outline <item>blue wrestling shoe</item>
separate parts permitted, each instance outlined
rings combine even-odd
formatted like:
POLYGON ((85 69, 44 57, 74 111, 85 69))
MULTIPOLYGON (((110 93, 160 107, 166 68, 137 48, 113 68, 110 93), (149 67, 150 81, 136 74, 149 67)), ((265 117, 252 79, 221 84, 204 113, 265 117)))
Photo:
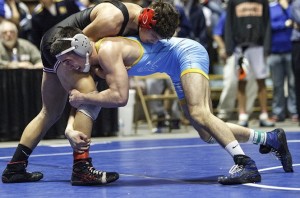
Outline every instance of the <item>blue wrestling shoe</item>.
POLYGON ((247 156, 243 155, 235 155, 234 158, 235 165, 230 169, 229 174, 228 176, 220 176, 217 181, 221 184, 226 185, 230 185, 248 183, 252 183, 259 182, 261 181, 261 177, 260 173, 259 173, 255 163, 252 159, 247 156))
POLYGON ((71 184, 74 186, 83 186, 100 185, 107 184, 115 181, 119 178, 119 174, 115 172, 107 172, 96 170, 93 166, 91 160, 91 158, 86 158, 88 159, 76 160, 73 165, 73 170, 71 180, 71 184))
POLYGON ((259 152, 262 154, 266 154, 271 152, 280 160, 282 165, 285 172, 293 172, 292 159, 292 157, 289 151, 288 147, 285 133, 283 129, 279 128, 267 133, 267 136, 266 145, 260 145, 260 147, 259 152))
POLYGON ((5 170, 3 171, 2 176, 2 182, 5 183, 11 183, 30 182, 35 182, 40 180, 43 178, 43 174, 40 172, 27 172, 26 169, 28 162, 29 161, 23 161, 19 162, 15 162, 7 164, 7 166, 5 170))

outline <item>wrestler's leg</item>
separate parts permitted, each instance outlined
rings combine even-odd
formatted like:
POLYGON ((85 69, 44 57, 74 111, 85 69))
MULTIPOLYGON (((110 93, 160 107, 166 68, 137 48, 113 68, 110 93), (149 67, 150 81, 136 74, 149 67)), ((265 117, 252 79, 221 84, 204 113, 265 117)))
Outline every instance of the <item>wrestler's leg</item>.
MULTIPOLYGON (((92 164, 92 159, 89 155, 89 147, 86 150, 79 152, 74 149, 73 156, 74 159, 73 164, 73 170, 71 180, 71 185, 96 185, 110 183, 115 181, 119 178, 119 174, 115 172, 111 172, 99 171, 94 168, 92 164)), ((95 83, 93 79, 89 73, 84 73, 70 70, 66 67, 60 66, 58 69, 58 76, 65 90, 69 91, 76 88, 79 92, 88 93, 96 91, 96 87, 95 83)), ((89 139, 91 136, 92 129, 93 123, 93 119, 80 111, 76 111, 73 126, 74 130, 85 134, 89 139)))
MULTIPOLYGON (((293 172, 292 162, 292 158, 290 153, 288 147, 284 130, 280 129, 276 129, 272 131, 268 132, 261 132, 234 124, 230 123, 225 123, 213 116, 209 115, 208 116, 207 107, 210 103, 205 101, 203 106, 203 98, 209 96, 209 93, 204 94, 207 90, 207 80, 202 76, 202 80, 196 77, 188 77, 182 76, 182 82, 185 93, 186 100, 187 106, 191 116, 195 121, 194 127, 197 129, 200 127, 205 129, 205 131, 198 131, 201 137, 206 141, 210 143, 211 139, 207 139, 207 132, 214 138, 223 146, 225 145, 225 150, 227 147, 225 143, 231 140, 228 137, 232 138, 232 134, 240 142, 251 142, 255 144, 261 144, 260 151, 262 153, 267 153, 271 151, 274 151, 280 160, 282 165, 285 172, 293 172), (196 117, 203 117, 204 120, 199 119, 202 123, 206 123, 206 126, 212 123, 213 127, 212 126, 213 132, 210 131, 210 127, 204 127, 198 123, 196 117), (200 90, 198 86, 195 92, 193 86, 188 85, 193 84, 201 85, 200 90), (197 108, 207 111, 199 115, 197 108), (194 117, 192 112, 191 110, 195 109, 196 113, 193 113, 197 116, 194 117), (203 93, 202 100, 199 100, 203 93), (228 135, 228 128, 230 132, 228 135), (220 140, 225 142, 220 142, 220 140), (198 98, 199 104, 197 101, 198 98), (206 120, 207 118, 210 120, 206 120)), ((227 152, 231 153, 229 146, 227 152)), ((190 75, 195 76, 195 73, 190 75)))
MULTIPOLYGON (((228 176, 223 176, 218 178, 218 181, 222 184, 235 184, 246 183, 259 182, 261 181, 261 177, 257 169, 254 161, 249 157, 245 155, 237 140, 235 138, 229 127, 223 121, 212 114, 211 109, 210 88, 208 79, 202 75, 197 73, 187 73, 181 77, 181 80, 185 96, 186 102, 190 116, 193 121, 193 126, 200 127, 209 133, 212 137, 216 139, 219 144, 233 157, 235 164, 237 164, 242 171, 238 174, 232 173, 228 176)), ((202 135, 200 130, 200 136, 202 135)))
POLYGON ((67 97, 67 93, 62 86, 56 74, 48 73, 43 73, 41 90, 42 94, 42 108, 38 115, 28 124, 23 133, 21 138, 20 143, 32 149, 34 149, 39 142, 44 136, 50 127, 59 119, 63 112, 66 103, 67 97))
POLYGON ((40 172, 35 172, 31 173, 26 171, 26 168, 28 163, 28 159, 33 150, 46 133, 49 128, 55 123, 62 113, 66 102, 67 97, 67 93, 60 84, 59 80, 55 74, 47 73, 44 72, 43 74, 41 90, 42 92, 42 108, 39 114, 28 124, 23 133, 19 144, 10 162, 7 166, 2 175, 2 182, 6 183, 25 182, 30 182, 39 181, 44 175, 40 172))
POLYGON ((223 147, 227 146, 231 142, 235 140, 234 136, 227 125, 221 120, 212 114, 211 109, 210 89, 209 85, 209 81, 203 75, 196 73, 189 73, 182 76, 181 79, 182 84, 185 96, 186 103, 191 120, 192 118, 192 123, 195 128, 200 130, 199 132, 201 137, 204 138, 203 136, 208 136, 204 132, 203 135, 201 129, 203 129, 216 139, 223 147), (198 85, 196 86, 190 86, 192 85, 198 85))
MULTIPOLYGON (((192 118, 190 113, 189 112, 187 104, 185 99, 184 99, 180 101, 180 104, 186 118, 190 121, 191 125, 195 128, 199 135, 202 140, 206 142, 211 144, 216 143, 216 141, 203 127, 197 123, 197 121, 192 118)), ((210 107, 211 111, 212 113, 212 107, 210 107)))

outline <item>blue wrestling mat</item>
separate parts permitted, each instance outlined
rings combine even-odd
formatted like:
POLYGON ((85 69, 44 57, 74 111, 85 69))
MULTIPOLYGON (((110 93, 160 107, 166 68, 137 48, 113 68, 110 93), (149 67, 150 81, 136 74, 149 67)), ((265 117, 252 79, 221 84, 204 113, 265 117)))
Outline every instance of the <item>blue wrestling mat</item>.
MULTIPOLYGON (((262 175, 262 183, 227 186, 223 186, 217 183, 217 177, 227 173, 233 164, 232 158, 218 145, 209 145, 196 138, 123 141, 102 142, 93 144, 90 153, 95 168, 107 171, 116 171, 120 173, 120 179, 113 183, 101 186, 71 186, 70 182, 72 167, 72 149, 68 146, 58 145, 37 147, 30 158, 28 171, 42 171, 45 175, 41 181, 33 183, 0 184, 0 198, 13 197, 48 197, 70 197, 127 198, 170 198, 219 197, 266 197, 279 198, 300 197, 300 132, 287 132, 288 144, 293 157, 294 173, 285 173, 282 168, 280 162, 271 154, 263 155, 259 154, 257 145, 245 144, 241 145, 247 155, 254 159, 262 175)), ((10 160, 15 148, 0 148, 0 170, 4 170, 6 163, 10 160)))

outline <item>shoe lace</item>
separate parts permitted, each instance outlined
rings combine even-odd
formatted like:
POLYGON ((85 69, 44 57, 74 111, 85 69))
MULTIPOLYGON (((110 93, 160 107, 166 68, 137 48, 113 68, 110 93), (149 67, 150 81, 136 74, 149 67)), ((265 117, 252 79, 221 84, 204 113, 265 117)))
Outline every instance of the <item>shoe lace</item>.
POLYGON ((93 175, 97 175, 102 176, 103 171, 96 170, 94 167, 88 167, 89 172, 93 175))
POLYGON ((229 174, 233 174, 231 175, 239 173, 243 170, 244 167, 245 166, 241 165, 235 164, 237 165, 233 165, 229 171, 229 174))
POLYGON ((271 148, 271 153, 274 157, 275 155, 275 159, 276 157, 279 161, 280 160, 282 159, 282 155, 277 149, 271 148))

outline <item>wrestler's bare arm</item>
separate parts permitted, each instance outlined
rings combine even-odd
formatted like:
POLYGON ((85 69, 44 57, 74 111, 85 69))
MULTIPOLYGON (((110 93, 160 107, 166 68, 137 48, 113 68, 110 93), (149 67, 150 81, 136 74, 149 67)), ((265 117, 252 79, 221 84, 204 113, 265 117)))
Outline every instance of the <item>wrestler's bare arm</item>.
MULTIPOLYGON (((63 65, 59 65, 57 74, 65 90, 68 91, 74 89, 78 90, 83 93, 89 93, 97 90, 96 87, 95 83, 92 77, 87 73, 79 72, 71 69, 66 65, 64 65, 64 63, 60 63, 63 65)), ((78 127, 74 126, 75 120, 78 112, 75 112, 73 109, 70 114, 67 126, 65 132, 65 134, 69 141, 73 149, 77 152, 82 152, 87 149, 89 148, 90 142, 90 134, 86 133, 87 130, 77 126, 78 127)), ((85 123, 91 119, 87 117, 87 119, 85 123)), ((81 125, 80 126, 84 127, 87 125, 81 125)))
POLYGON ((101 44, 101 48, 99 49, 98 54, 99 58, 98 59, 104 74, 105 74, 105 78, 109 88, 103 91, 96 93, 82 94, 82 103, 95 105, 108 108, 113 107, 117 107, 126 105, 128 98, 129 83, 128 76, 124 63, 123 58, 121 45, 111 41, 106 41, 101 44))

